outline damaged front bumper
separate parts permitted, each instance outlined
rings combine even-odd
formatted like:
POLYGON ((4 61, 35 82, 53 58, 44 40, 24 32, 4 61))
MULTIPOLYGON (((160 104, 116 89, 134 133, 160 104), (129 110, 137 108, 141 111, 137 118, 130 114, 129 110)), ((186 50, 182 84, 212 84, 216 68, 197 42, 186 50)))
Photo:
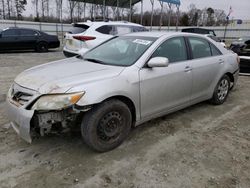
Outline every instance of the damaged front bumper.
POLYGON ((31 129, 30 128, 32 118, 34 114, 34 110, 28 110, 22 107, 19 107, 14 104, 10 99, 7 99, 6 105, 7 113, 8 116, 11 121, 11 124, 12 126, 19 136, 29 143, 33 142, 32 141, 31 135, 30 132, 31 129))
POLYGON ((7 100, 7 108, 6 106, 8 116, 11 121, 11 125, 20 137, 29 143, 33 142, 32 141, 32 136, 37 135, 44 136, 50 133, 56 133, 64 131, 69 130, 69 128, 74 128, 77 122, 76 123, 77 118, 81 111, 73 108, 72 107, 65 109, 57 111, 42 111, 28 110, 20 106, 16 106, 15 103, 10 100, 7 100))
MULTIPOLYGON (((18 85, 19 84, 13 84, 9 91, 7 96, 6 107, 6 111, 9 118, 12 126, 21 138, 30 143, 32 142, 32 136, 37 135, 43 136, 50 133, 56 133, 68 130, 76 125, 78 119, 78 115, 82 112, 87 111, 89 107, 80 108, 74 104, 63 107, 56 110, 50 107, 46 110, 46 108, 38 110, 32 109, 32 106, 41 98, 41 94, 33 90, 28 89, 18 85)), ((76 93, 72 94, 65 94, 67 98, 69 95, 83 95, 83 91, 80 94, 76 93)), ((64 95, 59 95, 57 96, 61 97, 64 95)))

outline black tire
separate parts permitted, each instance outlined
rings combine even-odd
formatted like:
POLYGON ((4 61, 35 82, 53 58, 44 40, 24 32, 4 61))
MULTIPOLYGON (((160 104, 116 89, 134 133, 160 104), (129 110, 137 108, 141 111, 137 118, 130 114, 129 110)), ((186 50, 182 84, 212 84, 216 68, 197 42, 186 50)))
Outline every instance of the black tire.
POLYGON ((44 42, 39 42, 36 46, 36 51, 39 52, 48 52, 48 43, 44 42))
POLYGON ((110 100, 104 102, 97 106, 92 109, 85 114, 83 120, 81 124, 81 131, 83 139, 88 146, 93 149, 99 152, 105 152, 113 149, 119 146, 125 139, 128 135, 130 131, 132 123, 132 117, 131 112, 126 104, 118 100, 110 100))
POLYGON ((218 105, 223 104, 226 100, 228 96, 230 89, 230 78, 226 75, 224 75, 220 80, 216 86, 212 99, 209 101, 213 104, 218 105))

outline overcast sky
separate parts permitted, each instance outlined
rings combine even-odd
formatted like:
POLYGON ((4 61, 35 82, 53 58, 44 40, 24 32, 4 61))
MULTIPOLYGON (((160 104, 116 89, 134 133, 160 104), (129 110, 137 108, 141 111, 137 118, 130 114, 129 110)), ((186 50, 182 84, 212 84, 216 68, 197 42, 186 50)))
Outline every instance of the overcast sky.
MULTIPOLYGON (((214 9, 220 9, 225 10, 226 14, 228 14, 230 6, 232 6, 233 12, 231 15, 231 17, 239 19, 250 20, 250 0, 181 0, 181 4, 180 9, 183 11, 187 11, 190 4, 195 4, 197 8, 202 9, 206 7, 211 7, 214 9)), ((144 0, 145 8, 148 9, 150 8, 150 0, 144 0)), ((156 1, 156 5, 159 6, 158 0, 154 0, 156 1)))
MULTIPOLYGON (((183 12, 187 10, 189 5, 191 4, 195 4, 197 8, 202 9, 207 7, 211 7, 214 9, 220 9, 225 10, 226 14, 228 14, 230 6, 232 6, 233 12, 230 17, 236 19, 250 20, 250 0, 181 0, 181 4, 180 8, 183 12)), ((31 3, 31 0, 28 0, 28 4, 27 9, 25 13, 27 15, 34 14, 34 9, 31 3)), ((144 6, 146 10, 150 10, 151 5, 150 0, 144 0, 144 6)), ((158 0, 155 0, 155 8, 159 8, 159 4, 158 0)), ((138 10, 140 10, 140 3, 137 4, 138 10)))

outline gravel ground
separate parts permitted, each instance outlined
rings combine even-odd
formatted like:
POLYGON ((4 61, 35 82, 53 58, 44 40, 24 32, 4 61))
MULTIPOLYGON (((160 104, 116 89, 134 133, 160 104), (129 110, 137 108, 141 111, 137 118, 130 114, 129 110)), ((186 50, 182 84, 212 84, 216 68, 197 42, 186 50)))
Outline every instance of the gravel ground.
MULTIPOLYGON (((214 106, 204 102, 172 114, 153 120, 133 129, 129 137, 121 146, 114 150, 106 153, 97 153, 87 148, 81 139, 80 134, 67 134, 55 136, 48 136, 34 140, 33 144, 28 144, 19 138, 10 126, 4 111, 4 103, 0 103, 0 188, 14 187, 16 188, 23 187, 27 188, 62 187, 122 187, 126 188, 140 187, 138 188, 151 187, 192 188, 249 188, 250 184, 250 89, 250 77, 240 77, 237 89, 231 92, 226 103, 220 106, 214 106)), ((54 51, 46 54, 24 53, 0 54, 0 93, 6 93, 9 86, 16 74, 29 67, 50 61, 63 58, 61 52, 54 51)))

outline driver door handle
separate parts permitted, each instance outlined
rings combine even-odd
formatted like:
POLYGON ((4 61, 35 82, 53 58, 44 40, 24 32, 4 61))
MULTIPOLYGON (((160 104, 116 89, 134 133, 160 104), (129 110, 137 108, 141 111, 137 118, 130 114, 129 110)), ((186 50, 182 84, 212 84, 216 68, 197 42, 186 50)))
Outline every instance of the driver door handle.
POLYGON ((184 72, 188 72, 192 71, 192 67, 188 66, 186 66, 184 70, 184 72))
POLYGON ((223 59, 219 59, 218 63, 221 64, 225 63, 224 62, 224 60, 223 59))

